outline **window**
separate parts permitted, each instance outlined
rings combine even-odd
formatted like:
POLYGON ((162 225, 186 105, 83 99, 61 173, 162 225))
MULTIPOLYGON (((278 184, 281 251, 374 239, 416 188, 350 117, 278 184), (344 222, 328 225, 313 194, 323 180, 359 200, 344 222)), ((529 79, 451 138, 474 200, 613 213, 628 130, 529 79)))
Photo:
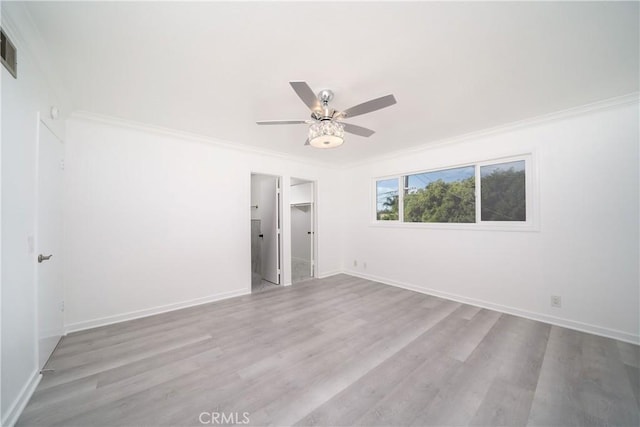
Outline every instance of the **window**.
POLYGON ((526 221, 526 197, 525 160, 480 166, 481 210, 481 221, 526 221))
POLYGON ((533 226, 531 219, 532 184, 530 163, 531 154, 505 159, 487 161, 456 167, 383 178, 375 180, 375 218, 377 222, 393 222, 397 224, 456 224, 452 227, 477 227, 480 223, 490 228, 504 228, 520 229, 533 226))
POLYGON ((404 176, 404 222, 449 223, 475 223, 475 166, 466 167, 436 171, 404 176))
POLYGON ((398 179, 388 179, 386 180, 377 181, 376 186, 376 219, 380 221, 393 221, 399 219, 399 184, 398 179))

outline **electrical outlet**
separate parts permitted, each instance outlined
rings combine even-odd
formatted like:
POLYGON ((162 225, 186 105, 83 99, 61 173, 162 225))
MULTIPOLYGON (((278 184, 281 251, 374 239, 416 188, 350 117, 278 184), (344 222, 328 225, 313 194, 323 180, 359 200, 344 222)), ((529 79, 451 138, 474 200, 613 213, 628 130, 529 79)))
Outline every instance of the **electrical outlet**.
POLYGON ((59 304, 59 310, 62 312, 66 311, 65 310, 65 305, 64 301, 61 301, 59 304))
POLYGON ((557 308, 561 308, 562 304, 561 296, 553 295, 551 297, 551 306, 557 308))
POLYGON ((356 267, 357 267, 357 260, 354 260, 353 262, 353 266, 356 267))

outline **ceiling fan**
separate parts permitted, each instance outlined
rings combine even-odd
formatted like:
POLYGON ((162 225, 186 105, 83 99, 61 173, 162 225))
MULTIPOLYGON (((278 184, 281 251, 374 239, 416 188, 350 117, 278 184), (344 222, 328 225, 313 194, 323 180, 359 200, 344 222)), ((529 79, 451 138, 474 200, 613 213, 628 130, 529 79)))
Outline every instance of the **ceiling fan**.
POLYGON ((375 133, 373 130, 352 124, 342 122, 342 120, 368 113, 396 104, 396 98, 392 95, 388 95, 367 101, 342 111, 338 111, 328 106, 334 95, 332 91, 327 89, 321 91, 316 95, 305 81, 291 81, 290 84, 296 93, 311 111, 311 119, 303 120, 277 120, 257 121, 257 125, 310 124, 307 140, 304 145, 310 145, 317 148, 332 148, 340 146, 344 141, 344 133, 346 132, 365 137, 369 137, 375 133))

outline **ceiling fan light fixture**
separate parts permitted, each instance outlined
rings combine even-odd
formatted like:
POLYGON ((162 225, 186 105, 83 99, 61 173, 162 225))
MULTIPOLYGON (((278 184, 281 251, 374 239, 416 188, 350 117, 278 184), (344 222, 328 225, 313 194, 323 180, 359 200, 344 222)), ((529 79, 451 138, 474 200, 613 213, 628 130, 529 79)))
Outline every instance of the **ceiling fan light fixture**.
POLYGON ((316 148, 334 148, 343 144, 344 140, 344 125, 338 122, 330 120, 323 120, 312 124, 309 129, 308 139, 310 145, 316 148))
POLYGON ((344 143, 344 133, 346 132, 364 137, 369 137, 375 133, 373 130, 349 123, 342 123, 340 120, 376 111, 390 106, 396 103, 394 95, 387 95, 367 101, 342 111, 329 107, 329 103, 333 98, 333 92, 327 89, 323 90, 316 95, 305 81, 289 81, 291 86, 298 96, 310 110, 312 120, 274 120, 258 121, 257 125, 292 124, 311 124, 308 130, 308 137, 304 144, 317 148, 325 149, 338 147, 344 143))

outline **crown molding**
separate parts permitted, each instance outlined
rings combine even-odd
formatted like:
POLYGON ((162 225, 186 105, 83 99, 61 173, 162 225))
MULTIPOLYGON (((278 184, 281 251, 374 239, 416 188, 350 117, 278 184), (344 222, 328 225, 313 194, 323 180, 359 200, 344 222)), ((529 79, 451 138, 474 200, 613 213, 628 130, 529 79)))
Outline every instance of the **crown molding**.
POLYGON ((414 155, 445 146, 458 144, 485 137, 509 132, 582 115, 639 103, 640 99, 640 92, 635 92, 625 95, 591 103, 486 129, 428 143, 419 146, 370 157, 354 162, 338 164, 321 161, 317 161, 272 150, 258 148, 245 144, 209 137, 203 135, 152 125, 85 111, 76 111, 71 114, 71 119, 79 119, 160 135, 169 136, 189 141, 208 144, 222 148, 281 159, 334 170, 344 170, 376 162, 409 155, 414 155))
POLYGON ((633 104, 638 104, 640 101, 640 92, 635 92, 599 101, 522 120, 493 127, 427 143, 416 146, 366 158, 355 162, 351 162, 341 165, 341 169, 348 169, 376 162, 409 155, 414 155, 445 146, 458 144, 472 140, 494 135, 506 133, 556 121, 567 119, 594 112, 598 112, 633 104))
POLYGON ((88 121, 123 128, 164 136, 171 137, 197 143, 201 143, 225 149, 251 154, 271 157, 317 167, 337 170, 341 167, 325 162, 311 160, 307 158, 292 155, 272 150, 259 148, 243 144, 202 135, 138 122, 100 114, 83 111, 74 111, 69 118, 88 121))

